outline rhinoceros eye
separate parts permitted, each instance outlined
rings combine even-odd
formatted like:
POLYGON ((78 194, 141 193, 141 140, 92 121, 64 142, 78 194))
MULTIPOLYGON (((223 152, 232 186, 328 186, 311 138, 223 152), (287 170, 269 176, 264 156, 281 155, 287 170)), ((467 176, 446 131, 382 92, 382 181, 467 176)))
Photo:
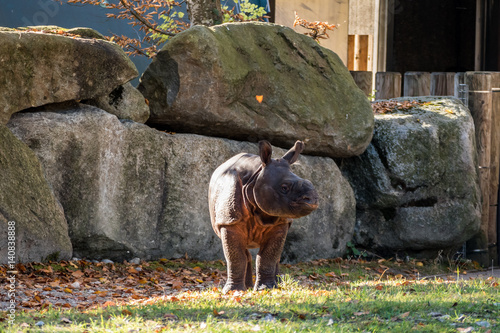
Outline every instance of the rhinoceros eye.
POLYGON ((286 194, 287 193, 289 192, 290 188, 287 184, 282 184, 281 187, 281 192, 286 194))

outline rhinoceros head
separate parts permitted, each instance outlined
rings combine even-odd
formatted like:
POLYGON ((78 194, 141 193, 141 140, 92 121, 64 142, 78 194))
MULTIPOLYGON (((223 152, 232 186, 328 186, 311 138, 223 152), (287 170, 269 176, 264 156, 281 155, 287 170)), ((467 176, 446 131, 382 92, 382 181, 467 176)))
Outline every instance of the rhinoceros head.
POLYGON ((290 165, 296 162, 302 150, 304 145, 301 141, 297 141, 294 146, 280 159, 271 159, 272 148, 269 142, 262 140, 259 144, 259 153, 262 164, 261 169, 253 184, 251 196, 254 204, 263 212, 271 216, 277 216, 287 218, 296 218, 308 215, 318 207, 318 195, 314 187, 310 181, 301 178, 291 172, 290 165))

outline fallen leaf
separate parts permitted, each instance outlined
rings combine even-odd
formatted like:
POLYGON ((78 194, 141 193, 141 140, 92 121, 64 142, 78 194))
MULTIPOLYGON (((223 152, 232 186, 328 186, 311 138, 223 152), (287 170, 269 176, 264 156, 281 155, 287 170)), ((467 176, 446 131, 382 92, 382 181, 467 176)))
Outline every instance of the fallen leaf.
POLYGON ((67 293, 72 293, 73 291, 71 289, 67 288, 66 287, 63 291, 67 293))
POLYGON ((139 272, 133 267, 129 267, 129 269, 127 271, 132 274, 136 274, 139 272))
POLYGON ((166 314, 165 313, 164 318, 170 321, 177 321, 179 319, 175 314, 169 313, 171 314, 166 314))
POLYGON ((260 103, 262 103, 263 99, 263 95, 257 95, 255 96, 257 101, 260 103))
POLYGON ((181 289, 183 285, 182 281, 178 280, 174 280, 176 281, 172 282, 172 288, 175 289, 181 289))
POLYGON ((125 309, 120 312, 124 315, 132 316, 132 312, 127 309, 125 309))
POLYGON ((79 278, 83 276, 85 274, 82 271, 78 270, 76 271, 74 271, 71 275, 76 278, 79 278))
POLYGON ((358 312, 352 313, 356 316, 360 316, 370 314, 370 312, 366 311, 362 311, 364 312, 358 312))
POLYGON ((213 315, 216 317, 223 315, 225 312, 226 311, 220 311, 220 312, 215 309, 213 309, 213 315))

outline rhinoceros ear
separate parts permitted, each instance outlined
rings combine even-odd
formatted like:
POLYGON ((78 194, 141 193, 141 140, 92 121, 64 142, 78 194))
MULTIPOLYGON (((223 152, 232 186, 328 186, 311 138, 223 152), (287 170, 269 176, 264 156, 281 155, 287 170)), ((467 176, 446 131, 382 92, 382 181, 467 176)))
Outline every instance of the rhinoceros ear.
POLYGON ((265 165, 269 164, 271 162, 272 148, 271 144, 267 141, 263 140, 259 142, 259 153, 262 163, 265 165))
POLYGON ((283 159, 287 160, 289 163, 290 164, 291 164, 295 163, 298 159, 301 152, 303 151, 304 145, 302 141, 296 141, 295 145, 283 156, 283 159))

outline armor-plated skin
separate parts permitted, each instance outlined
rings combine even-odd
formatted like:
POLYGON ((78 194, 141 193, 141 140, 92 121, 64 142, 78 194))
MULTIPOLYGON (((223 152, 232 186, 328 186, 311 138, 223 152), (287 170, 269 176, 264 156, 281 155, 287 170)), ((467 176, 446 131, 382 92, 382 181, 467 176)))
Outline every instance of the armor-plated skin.
POLYGON ((290 165, 296 162, 303 148, 303 143, 299 141, 280 159, 271 159, 272 149, 268 141, 260 141, 259 146, 259 156, 245 153, 234 156, 216 169, 211 178, 209 189, 209 206, 212 225, 215 232, 221 239, 227 264, 228 279, 222 293, 232 290, 246 290, 252 286, 252 259, 248 248, 260 248, 256 258, 256 278, 254 290, 276 287, 276 279, 280 257, 292 219, 308 215, 318 207, 318 196, 310 181, 302 179, 291 172, 290 165))

